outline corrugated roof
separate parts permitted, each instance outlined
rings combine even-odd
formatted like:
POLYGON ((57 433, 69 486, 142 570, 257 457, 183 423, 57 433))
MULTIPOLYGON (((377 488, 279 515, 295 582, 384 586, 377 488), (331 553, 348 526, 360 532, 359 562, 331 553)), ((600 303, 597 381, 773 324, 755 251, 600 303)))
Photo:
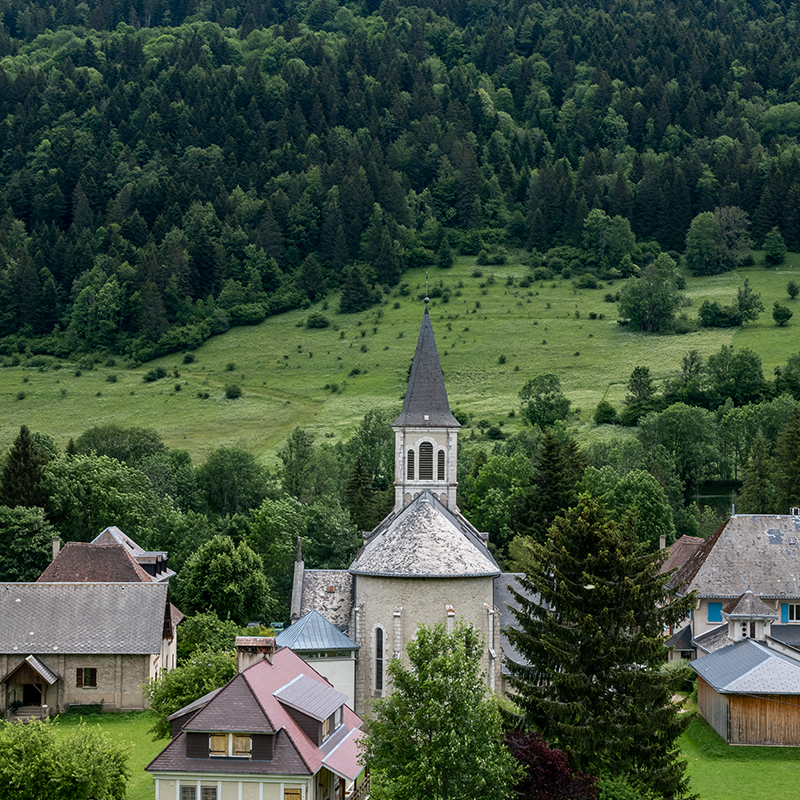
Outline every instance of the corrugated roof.
POLYGON ((475 529, 460 515, 455 515, 428 490, 424 490, 419 496, 389 520, 385 527, 376 529, 356 557, 349 570, 352 574, 373 576, 445 578, 497 576, 501 572, 486 546, 476 534, 475 529))
POLYGON ((308 675, 302 674, 297 676, 272 694, 284 705, 297 710, 321 722, 331 716, 336 710, 347 702, 348 696, 325 683, 320 683, 308 675))
POLYGON ((160 652, 168 592, 167 584, 147 583, 104 583, 66 582, 38 583, 0 583, 0 653, 24 653, 41 655, 49 653, 92 654, 151 654, 160 652))
POLYGON ((398 418, 393 422, 393 426, 411 426, 461 428, 460 424, 451 412, 434 337, 428 308, 426 304, 402 411, 398 418))
POLYGON ((751 639, 744 639, 689 663, 693 669, 719 693, 796 695, 800 695, 800 662, 789 656, 771 649, 751 639))
POLYGON ((684 593, 697 589, 699 597, 737 598, 749 588, 763 598, 787 599, 800 597, 800 517, 767 515, 735 515, 694 553, 670 580, 669 585, 684 593))
POLYGON ((360 647, 345 635, 315 609, 313 609, 276 636, 276 645, 280 647, 288 647, 297 652, 332 650, 356 650, 360 647))

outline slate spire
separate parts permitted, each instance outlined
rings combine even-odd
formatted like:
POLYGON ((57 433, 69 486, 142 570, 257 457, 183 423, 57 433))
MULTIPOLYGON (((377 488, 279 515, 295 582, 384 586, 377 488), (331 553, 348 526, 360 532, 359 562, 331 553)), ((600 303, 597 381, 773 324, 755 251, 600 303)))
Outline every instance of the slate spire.
POLYGON ((460 425, 453 415, 450 409, 436 346, 426 298, 425 310, 413 362, 402 412, 394 422, 393 427, 413 426, 418 427, 445 427, 460 428, 460 425))

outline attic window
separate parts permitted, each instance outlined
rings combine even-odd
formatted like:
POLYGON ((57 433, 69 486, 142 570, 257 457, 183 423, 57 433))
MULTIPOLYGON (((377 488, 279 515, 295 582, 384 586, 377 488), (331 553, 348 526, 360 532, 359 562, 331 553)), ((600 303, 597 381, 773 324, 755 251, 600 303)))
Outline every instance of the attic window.
POLYGON ((424 414, 423 417, 425 421, 429 421, 429 416, 428 414, 424 414))

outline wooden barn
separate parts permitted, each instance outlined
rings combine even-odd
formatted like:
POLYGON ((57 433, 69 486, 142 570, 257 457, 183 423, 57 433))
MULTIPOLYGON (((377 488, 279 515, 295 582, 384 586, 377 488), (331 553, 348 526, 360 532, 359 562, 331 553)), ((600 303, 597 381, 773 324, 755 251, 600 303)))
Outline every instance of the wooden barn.
POLYGON ((746 745, 800 745, 800 660, 749 638, 734 643, 692 662, 692 666, 698 675, 698 708, 701 714, 728 743, 746 745))

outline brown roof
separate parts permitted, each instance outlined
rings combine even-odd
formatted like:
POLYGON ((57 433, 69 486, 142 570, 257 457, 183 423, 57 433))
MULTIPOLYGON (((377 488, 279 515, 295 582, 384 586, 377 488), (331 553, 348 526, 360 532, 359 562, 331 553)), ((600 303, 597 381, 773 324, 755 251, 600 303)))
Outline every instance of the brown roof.
POLYGON ((683 535, 668 547, 668 556, 660 570, 662 574, 681 567, 705 541, 703 538, 683 535))
POLYGON ((460 424, 453 415, 450 409, 427 305, 426 305, 402 411, 398 418, 393 422, 393 426, 408 426, 460 428, 460 424))
POLYGON ((142 582, 149 583, 153 582, 152 578, 138 563, 131 553, 121 544, 98 544, 78 542, 69 542, 60 551, 54 560, 39 577, 38 582, 142 582))

